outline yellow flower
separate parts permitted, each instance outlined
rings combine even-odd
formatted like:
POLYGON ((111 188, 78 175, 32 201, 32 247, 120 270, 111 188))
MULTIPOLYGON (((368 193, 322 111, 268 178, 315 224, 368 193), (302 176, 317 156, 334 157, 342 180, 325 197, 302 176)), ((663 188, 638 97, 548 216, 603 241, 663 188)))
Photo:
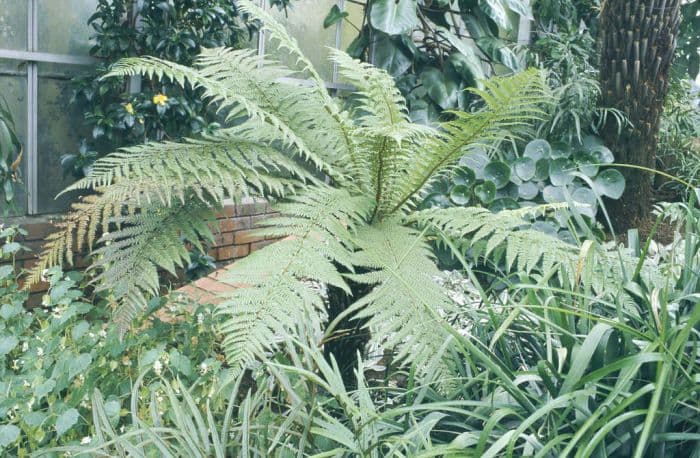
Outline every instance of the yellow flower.
POLYGON ((128 114, 133 115, 135 112, 134 108, 132 104, 133 103, 127 103, 124 107, 125 110, 128 114))
POLYGON ((156 94, 153 98, 153 103, 156 105, 161 105, 161 106, 165 105, 168 100, 168 98, 166 95, 159 93, 160 94, 156 94))

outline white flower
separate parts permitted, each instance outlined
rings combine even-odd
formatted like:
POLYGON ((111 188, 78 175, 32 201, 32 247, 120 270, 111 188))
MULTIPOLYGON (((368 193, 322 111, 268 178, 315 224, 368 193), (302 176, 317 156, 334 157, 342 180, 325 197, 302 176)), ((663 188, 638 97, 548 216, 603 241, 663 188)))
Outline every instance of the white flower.
POLYGON ((153 368, 156 375, 160 376, 162 371, 162 365, 160 361, 161 360, 156 360, 153 365, 153 368))
POLYGON ((26 352, 27 351, 29 347, 28 342, 24 341, 21 348, 22 352, 26 352))
POLYGON ((200 366, 200 371, 202 375, 205 375, 207 373, 208 369, 208 365, 204 362, 202 362, 200 366))
POLYGON ((81 444, 82 445, 86 445, 91 443, 91 438, 90 436, 86 436, 82 438, 80 442, 81 444))
POLYGON ((101 338, 106 338, 107 334, 106 330, 103 329, 98 332, 100 333, 98 333, 101 338))
POLYGON ((202 313, 198 313, 197 316, 197 320, 198 324, 202 325, 204 321, 204 317, 202 313))
POLYGON ((41 357, 42 356, 44 355, 44 351, 42 347, 38 347, 37 350, 37 356, 41 357))

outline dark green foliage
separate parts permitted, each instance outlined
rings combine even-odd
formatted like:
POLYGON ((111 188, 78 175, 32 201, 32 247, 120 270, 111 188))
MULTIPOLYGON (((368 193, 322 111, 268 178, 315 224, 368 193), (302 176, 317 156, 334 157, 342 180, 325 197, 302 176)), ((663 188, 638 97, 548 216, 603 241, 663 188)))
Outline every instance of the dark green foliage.
POLYGON ((423 208, 451 206, 482 206, 495 211, 546 204, 565 203, 569 208, 561 208, 550 214, 546 220, 537 224, 536 228, 571 242, 588 235, 587 229, 578 227, 580 222, 572 214, 585 217, 586 225, 595 228, 601 198, 618 199, 624 187, 624 178, 617 170, 600 167, 613 162, 613 154, 595 137, 587 136, 580 145, 559 143, 552 145, 545 140, 537 139, 526 144, 518 154, 504 155, 500 158, 492 159, 482 150, 465 155, 449 180, 443 183, 438 183, 422 204, 423 208))
MULTIPOLYGON (((370 62, 384 69, 396 79, 396 84, 406 98, 411 117, 418 122, 428 123, 438 119, 443 110, 467 108, 473 99, 464 89, 468 87, 480 87, 481 81, 489 75, 516 72, 524 68, 522 56, 516 54, 514 43, 520 16, 529 17, 531 13, 527 2, 520 0, 463 1, 451 0, 421 2, 414 0, 371 0, 362 4, 363 18, 361 24, 345 24, 361 31, 346 51, 353 57, 370 62)), ((328 27, 342 20, 350 20, 335 6, 328 14, 324 26, 328 27)))
POLYGON ((16 136, 14 122, 6 102, 1 96, 0 99, 0 204, 2 209, 1 216, 7 216, 10 211, 14 209, 15 205, 14 199, 16 190, 21 183, 21 174, 22 146, 16 136))
MULTIPOLYGON (((98 386, 105 397, 106 416, 113 427, 118 429, 129 421, 127 413, 132 384, 141 375, 146 374, 140 394, 146 397, 163 395, 163 388, 157 376, 162 374, 177 378, 184 384, 201 384, 191 392, 197 396, 206 396, 207 390, 217 387, 217 377, 221 369, 211 307, 186 308, 176 302, 164 307, 161 299, 152 300, 149 318, 138 323, 140 331, 121 338, 118 327, 110 321, 112 301, 109 296, 86 296, 85 280, 77 273, 64 274, 58 267, 45 271, 45 279, 51 285, 40 306, 29 310, 25 308, 28 292, 20 291, 11 265, 0 266, 0 367, 0 453, 4 456, 19 456, 45 447, 74 443, 93 434, 89 398, 98 386), (157 318, 167 316, 167 323, 157 318)), ((15 255, 19 245, 12 240, 19 234, 15 228, 0 228, 0 259, 15 255)))

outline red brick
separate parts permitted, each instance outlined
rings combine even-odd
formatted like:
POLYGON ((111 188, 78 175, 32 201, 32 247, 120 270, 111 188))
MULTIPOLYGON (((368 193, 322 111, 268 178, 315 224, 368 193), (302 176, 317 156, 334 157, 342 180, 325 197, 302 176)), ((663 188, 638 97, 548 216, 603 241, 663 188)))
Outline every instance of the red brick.
POLYGON ((256 215, 266 213, 269 209, 268 203, 262 199, 256 199, 253 201, 248 201, 244 203, 241 203, 236 206, 236 216, 245 216, 256 215))
POLYGON ((235 216, 235 205, 233 204, 228 204, 223 207, 222 211, 221 211, 216 214, 216 218, 219 219, 224 219, 229 218, 235 216))
POLYGON ((24 240, 28 241, 37 240, 43 240, 50 234, 56 231, 57 229, 52 223, 48 222, 39 222, 35 223, 31 223, 22 227, 27 231, 27 236, 24 236, 24 240))
POLYGON ((219 228, 221 232, 232 232, 237 230, 250 229, 251 227, 251 218, 247 216, 245 217, 237 217, 224 220, 220 220, 219 224, 219 228))
POLYGON ((196 287, 210 293, 219 293, 223 294, 233 292, 236 288, 229 284, 223 283, 209 277, 205 277, 196 281, 194 284, 196 287))
POLYGON ((231 231, 226 233, 222 233, 215 236, 214 245, 215 247, 219 247, 228 246, 233 244, 234 235, 231 231))
POLYGON ((245 257, 249 254, 250 250, 249 245, 237 245, 233 246, 222 247, 217 249, 217 254, 216 258, 218 261, 227 260, 245 257))
POLYGON ((262 240, 264 241, 260 241, 252 243, 251 242, 250 251, 252 252, 256 251, 275 242, 277 240, 262 240))
POLYGON ((265 240, 264 236, 259 234, 258 230, 253 229, 249 230, 238 231, 234 233, 234 244, 239 245, 265 240))

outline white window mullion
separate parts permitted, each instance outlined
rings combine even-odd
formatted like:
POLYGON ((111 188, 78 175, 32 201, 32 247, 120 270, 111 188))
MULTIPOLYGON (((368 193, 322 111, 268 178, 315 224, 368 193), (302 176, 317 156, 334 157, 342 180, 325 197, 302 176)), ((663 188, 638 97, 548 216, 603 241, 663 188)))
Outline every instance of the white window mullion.
MULTIPOLYGON (((38 203, 38 185, 39 181, 38 172, 38 63, 30 60, 27 64, 27 86, 28 90, 27 97, 27 138, 26 143, 27 165, 27 192, 28 196, 27 209, 27 214, 35 214, 39 212, 38 203)), ((38 0, 29 0, 28 5, 28 36, 27 47, 29 52, 36 52, 38 49, 38 0)))

